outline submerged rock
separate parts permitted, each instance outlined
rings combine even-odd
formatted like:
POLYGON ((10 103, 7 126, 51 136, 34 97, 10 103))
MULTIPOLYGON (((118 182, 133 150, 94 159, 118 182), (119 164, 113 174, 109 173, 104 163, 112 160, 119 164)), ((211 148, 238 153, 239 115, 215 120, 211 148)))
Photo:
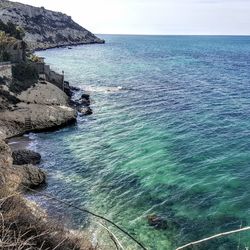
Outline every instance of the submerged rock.
POLYGON ((161 229, 164 230, 168 228, 168 224, 166 220, 159 216, 154 214, 152 214, 147 216, 148 224, 153 227, 157 229, 161 229))
POLYGON ((34 164, 39 164, 41 160, 41 155, 39 153, 29 150, 23 149, 25 150, 19 150, 13 151, 12 156, 13 160, 13 164, 17 165, 34 164))

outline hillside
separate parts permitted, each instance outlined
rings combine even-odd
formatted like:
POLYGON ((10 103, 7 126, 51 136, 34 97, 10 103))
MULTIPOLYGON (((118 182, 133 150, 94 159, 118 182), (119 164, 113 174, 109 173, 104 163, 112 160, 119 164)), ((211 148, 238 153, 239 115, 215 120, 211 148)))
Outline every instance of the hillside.
POLYGON ((11 2, 6 0, 1 0, 0 5, 0 18, 4 23, 11 22, 17 25, 22 28, 25 32, 25 37, 24 39, 27 43, 30 49, 44 49, 62 46, 83 44, 98 43, 104 43, 104 41, 100 39, 90 32, 73 21, 71 17, 59 12, 50 11, 42 7, 40 8, 15 2, 11 2))

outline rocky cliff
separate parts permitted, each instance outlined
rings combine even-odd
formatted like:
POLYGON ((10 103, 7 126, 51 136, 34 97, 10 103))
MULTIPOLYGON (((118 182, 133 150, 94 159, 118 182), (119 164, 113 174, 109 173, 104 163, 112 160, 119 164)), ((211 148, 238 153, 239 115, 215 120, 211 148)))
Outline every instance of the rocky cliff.
POLYGON ((71 17, 59 12, 50 11, 42 7, 40 8, 27 5, 15 2, 11 2, 7 0, 0 0, 0 18, 5 24, 9 21, 17 25, 22 28, 25 32, 25 40, 31 49, 44 49, 62 46, 83 44, 98 43, 104 43, 104 39, 103 41, 90 32, 73 21, 71 17))

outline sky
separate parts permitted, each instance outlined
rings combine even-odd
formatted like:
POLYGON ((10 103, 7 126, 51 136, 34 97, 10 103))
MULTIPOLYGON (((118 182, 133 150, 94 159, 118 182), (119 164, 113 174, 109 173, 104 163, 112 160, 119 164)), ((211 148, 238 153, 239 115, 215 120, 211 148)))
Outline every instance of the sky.
POLYGON ((68 14, 77 22, 92 32, 98 34, 137 34, 184 35, 250 35, 250 0, 15 0, 23 3, 58 11, 68 14))

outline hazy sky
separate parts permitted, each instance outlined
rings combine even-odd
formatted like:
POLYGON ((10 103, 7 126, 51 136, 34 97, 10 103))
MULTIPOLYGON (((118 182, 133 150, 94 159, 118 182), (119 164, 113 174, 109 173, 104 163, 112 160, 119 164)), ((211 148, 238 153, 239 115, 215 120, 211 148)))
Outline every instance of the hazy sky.
POLYGON ((250 0, 18 0, 21 2, 37 6, 43 6, 48 9, 60 11, 68 14, 77 22, 94 33, 113 34, 246 34, 250 35, 250 0))

